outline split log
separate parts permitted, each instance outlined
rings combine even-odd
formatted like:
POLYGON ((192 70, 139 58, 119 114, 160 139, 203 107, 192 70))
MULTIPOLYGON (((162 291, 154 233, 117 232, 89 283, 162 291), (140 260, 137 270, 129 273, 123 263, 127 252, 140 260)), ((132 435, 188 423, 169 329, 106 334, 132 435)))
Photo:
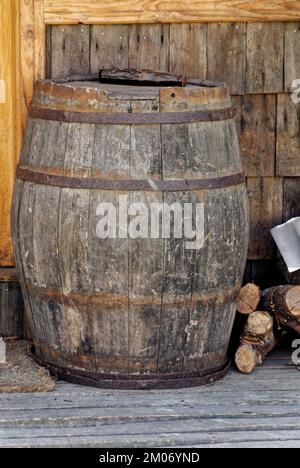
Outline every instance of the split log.
POLYGON ((256 311, 260 301, 261 297, 261 292, 259 287, 253 283, 249 283, 241 289, 237 302, 237 311, 242 314, 248 315, 256 311))
POLYGON ((236 353, 235 360, 238 369, 244 373, 251 373, 257 367, 262 364, 267 356, 274 348, 277 342, 273 330, 274 323, 273 318, 268 312, 258 311, 249 315, 244 331, 241 338, 240 345, 236 353))
POLYGON ((288 327, 300 334, 300 286, 280 286, 264 290, 261 297, 260 308, 273 314, 280 325, 288 327))

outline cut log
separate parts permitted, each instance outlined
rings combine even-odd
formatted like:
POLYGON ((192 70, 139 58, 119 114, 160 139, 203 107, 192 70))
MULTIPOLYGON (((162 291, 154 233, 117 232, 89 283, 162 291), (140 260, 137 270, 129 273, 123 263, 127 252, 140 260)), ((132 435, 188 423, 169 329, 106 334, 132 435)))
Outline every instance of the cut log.
POLYGON ((273 332, 273 328, 274 322, 272 317, 269 313, 261 311, 257 311, 249 315, 247 323, 245 329, 247 335, 254 336, 259 336, 259 337, 267 335, 273 332))
POLYGON ((243 334, 241 338, 240 345, 236 353, 235 360, 238 369, 243 373, 249 373, 253 372, 255 368, 262 364, 267 356, 274 348, 276 346, 277 340, 274 334, 273 329, 274 323, 273 318, 268 312, 258 311, 249 315, 243 334))
POLYGON ((273 314, 280 325, 289 327, 300 334, 300 286, 278 286, 280 287, 271 288, 264 291, 263 292, 261 297, 260 308, 273 314))
POLYGON ((261 292, 259 287, 253 283, 249 283, 242 288, 239 295, 237 302, 237 311, 242 314, 248 315, 256 311, 260 301, 261 296, 261 292))

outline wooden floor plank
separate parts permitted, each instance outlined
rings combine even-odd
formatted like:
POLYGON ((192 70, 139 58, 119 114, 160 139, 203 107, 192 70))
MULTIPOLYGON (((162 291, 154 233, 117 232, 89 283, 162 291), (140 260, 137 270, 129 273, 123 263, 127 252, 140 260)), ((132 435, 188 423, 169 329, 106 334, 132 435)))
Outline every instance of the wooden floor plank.
POLYGON ((292 440, 284 441, 278 440, 276 441, 265 441, 245 442, 235 443, 233 444, 229 443, 217 444, 204 444, 200 446, 194 445, 193 448, 224 448, 222 449, 231 448, 246 448, 250 449, 267 448, 265 449, 271 448, 275 448, 279 449, 286 448, 284 449, 293 448, 299 448, 300 444, 299 440, 292 440))
POLYGON ((63 382, 58 382, 55 391, 49 394, 11 395, 0 395, 0 447, 176 447, 281 447, 300 447, 300 376, 298 370, 289 366, 292 353, 279 351, 271 355, 266 364, 250 375, 243 375, 232 369, 225 379, 210 386, 201 388, 144 392, 103 390, 78 386, 63 382))
MULTIPOLYGON (((99 408, 119 408, 120 410, 124 407, 128 409, 133 408, 138 409, 159 407, 160 408, 192 407, 202 404, 215 407, 222 407, 228 398, 228 392, 218 392, 218 397, 217 401, 214 394, 182 394, 173 398, 169 396, 158 399, 156 395, 147 395, 147 402, 143 397, 131 398, 130 401, 120 398, 116 399, 115 395, 100 398, 96 395, 79 397, 68 399, 60 399, 50 396, 42 396, 38 399, 34 398, 23 399, 15 398, 15 400, 7 398, 2 398, 1 403, 6 412, 17 416, 22 410, 22 414, 29 412, 42 410, 46 411, 51 408, 62 409, 71 409, 75 411, 79 408, 84 409, 99 408)), ((272 392, 272 398, 270 398, 271 393, 267 391, 258 393, 249 391, 241 391, 233 394, 229 401, 232 406, 239 405, 245 405, 245 399, 249 407, 253 405, 271 405, 294 404, 300 404, 300 395, 296 394, 291 395, 284 391, 272 392)))
MULTIPOLYGON (((288 418, 284 417, 274 421, 274 418, 257 419, 214 419, 206 421, 205 428, 202 420, 196 421, 192 419, 176 422, 176 426, 173 421, 151 422, 146 425, 142 423, 111 425, 105 425, 100 428, 96 426, 80 428, 75 427, 65 428, 55 427, 51 428, 47 428, 47 438, 70 437, 77 437, 83 434, 90 437, 116 435, 121 436, 141 434, 169 433, 174 434, 181 432, 185 434, 202 433, 202 434, 219 432, 260 431, 268 431, 272 432, 281 431, 300 431, 300 422, 299 418, 288 418)), ((45 428, 13 428, 0 430, 2 440, 11 439, 35 439, 44 437, 45 433, 45 428)))
POLYGON ((287 447, 291 446, 300 448, 300 431, 290 431, 290 435, 285 431, 279 431, 272 436, 269 431, 264 432, 256 431, 246 433, 245 432, 204 434, 201 433, 189 435, 182 433, 171 434, 167 433, 148 435, 139 434, 132 436, 128 435, 122 436, 111 436, 103 437, 100 435, 95 437, 82 435, 78 437, 60 437, 51 439, 46 436, 35 440, 21 439, 9 439, 3 442, 2 447, 31 448, 37 448, 46 447, 53 448, 57 447, 64 448, 127 448, 178 447, 182 446, 189 447, 203 447, 208 446, 212 447, 225 446, 236 448, 240 446, 244 446, 255 447, 256 445, 276 448, 280 445, 287 447))
POLYGON ((33 411, 28 414, 24 412, 16 417, 10 413, 6 415, 1 412, 0 419, 0 428, 34 427, 39 428, 46 427, 78 427, 101 426, 108 424, 114 424, 135 423, 142 420, 145 424, 153 422, 173 421, 175 425, 180 421, 191 419, 203 421, 218 418, 250 418, 259 419, 269 417, 275 418, 284 417, 294 417, 300 415, 300 408, 299 404, 295 404, 268 405, 247 406, 246 404, 238 406, 226 406, 225 402, 222 408, 207 407, 207 404, 200 407, 195 406, 178 408, 145 408, 137 410, 133 408, 129 410, 122 408, 114 408, 102 409, 95 408, 75 409, 48 409, 44 411, 33 411))

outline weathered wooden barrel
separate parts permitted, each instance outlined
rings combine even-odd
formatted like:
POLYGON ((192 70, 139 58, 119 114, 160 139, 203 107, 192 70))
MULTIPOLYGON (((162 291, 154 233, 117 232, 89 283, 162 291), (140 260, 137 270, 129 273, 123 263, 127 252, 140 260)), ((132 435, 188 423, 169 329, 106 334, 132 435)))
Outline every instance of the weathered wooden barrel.
POLYGON ((82 77, 61 81, 41 81, 36 86, 16 181, 13 214, 13 232, 16 260, 31 324, 35 357, 59 376, 74 382, 109 388, 167 388, 202 385, 224 376, 228 367, 227 352, 236 309, 235 302, 241 285, 246 259, 249 226, 247 197, 231 100, 226 85, 185 79, 157 73, 102 71, 98 77, 82 77), (180 228, 188 222, 188 214, 192 219, 195 232, 180 234, 180 228), (152 226, 157 218, 164 229, 169 223, 170 233, 152 226), (196 231, 198 240, 191 244, 196 231))

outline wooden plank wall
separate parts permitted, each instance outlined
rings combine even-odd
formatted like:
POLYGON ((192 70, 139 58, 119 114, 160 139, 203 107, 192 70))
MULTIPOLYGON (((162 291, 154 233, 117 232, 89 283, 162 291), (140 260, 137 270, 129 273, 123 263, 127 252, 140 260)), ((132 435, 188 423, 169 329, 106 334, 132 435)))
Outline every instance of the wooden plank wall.
POLYGON ((251 211, 251 237, 247 270, 247 279, 255 279, 267 286, 265 279, 270 278, 270 284, 280 281, 274 275, 276 260, 276 250, 269 231, 272 226, 300 213, 300 126, 299 122, 300 106, 292 103, 290 92, 292 80, 300 78, 300 23, 247 23, 116 25, 85 25, 49 26, 47 32, 47 77, 61 77, 76 73, 96 71, 101 67, 134 67, 158 69, 203 78, 225 80, 229 84, 234 102, 238 110, 237 123, 248 187, 251 211))

